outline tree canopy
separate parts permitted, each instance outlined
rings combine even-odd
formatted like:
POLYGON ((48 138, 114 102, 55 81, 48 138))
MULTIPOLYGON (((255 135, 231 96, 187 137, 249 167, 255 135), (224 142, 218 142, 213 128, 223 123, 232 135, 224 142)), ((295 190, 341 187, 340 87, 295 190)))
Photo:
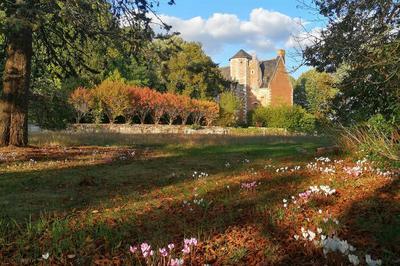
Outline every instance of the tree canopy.
POLYGON ((361 1, 351 0, 347 1, 337 0, 313 0, 321 14, 328 19, 328 26, 321 31, 321 35, 312 46, 305 49, 304 56, 309 65, 315 66, 319 71, 334 72, 340 71, 341 75, 338 85, 340 92, 336 98, 334 105, 338 118, 344 122, 365 121, 375 114, 380 113, 388 120, 398 124, 400 116, 400 2, 396 0, 367 0, 361 1))
POLYGON ((333 99, 337 93, 337 89, 334 88, 334 79, 333 75, 323 72, 319 72, 314 69, 311 69, 300 76, 296 82, 294 88, 294 102, 304 108, 319 119, 325 118, 331 110, 331 103, 333 99))
POLYGON ((164 62, 161 71, 166 87, 169 92, 173 92, 200 99, 210 99, 214 98, 227 87, 225 82, 216 64, 212 61, 210 57, 205 54, 200 44, 193 42, 186 42, 179 38, 175 37, 174 39, 178 44, 180 50, 172 55, 169 60, 164 62))
MULTIPOLYGON (((151 19, 148 13, 154 13, 153 8, 160 3, 155 0, 68 0, 64 1, 58 0, 53 1, 41 0, 6 0, 0 2, 0 46, 3 35, 5 40, 4 49, 0 52, 5 52, 5 63, 0 62, 0 66, 4 64, 3 86, 0 98, 0 145, 10 145, 25 146, 28 141, 27 135, 28 105, 30 98, 31 72, 53 74, 60 78, 79 77, 82 73, 99 74, 107 64, 102 57, 93 57, 93 52, 100 54, 109 54, 114 49, 135 57, 148 40, 154 38, 154 33, 150 27, 151 19)), ((165 28, 170 28, 162 22, 158 22, 165 28)), ((174 0, 169 0, 168 4, 173 4, 174 0)))

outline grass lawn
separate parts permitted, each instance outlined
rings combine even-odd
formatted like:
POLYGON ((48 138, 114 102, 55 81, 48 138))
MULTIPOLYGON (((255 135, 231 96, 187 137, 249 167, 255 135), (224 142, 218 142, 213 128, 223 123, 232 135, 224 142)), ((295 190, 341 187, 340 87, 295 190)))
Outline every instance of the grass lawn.
POLYGON ((95 134, 42 133, 31 136, 32 147, 23 149, 0 148, 0 261, 7 265, 72 265, 166 265, 169 258, 183 258, 185 265, 349 265, 348 252, 331 251, 324 255, 321 238, 346 240, 357 249, 350 253, 358 256, 363 265, 367 254, 389 266, 400 262, 400 197, 399 180, 396 174, 384 174, 372 169, 368 163, 363 163, 361 173, 354 173, 356 164, 347 158, 331 157, 331 162, 315 161, 315 148, 330 144, 327 140, 314 137, 179 136, 95 134), (145 259, 140 252, 130 253, 129 246, 139 246, 144 242, 149 243, 155 254, 145 259), (190 246, 190 253, 182 255, 183 238, 197 238, 198 244, 190 246), (174 250, 163 259, 158 249, 171 243, 175 244, 174 250), (320 185, 326 185, 335 190, 326 192, 320 185), (317 190, 308 191, 310 186, 318 186, 317 190))

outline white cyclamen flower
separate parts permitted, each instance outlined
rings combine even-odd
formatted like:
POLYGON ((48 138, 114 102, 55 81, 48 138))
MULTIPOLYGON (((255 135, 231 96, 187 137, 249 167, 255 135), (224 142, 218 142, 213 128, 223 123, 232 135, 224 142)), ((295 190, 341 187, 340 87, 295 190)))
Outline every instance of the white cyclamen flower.
POLYGON ((316 235, 313 231, 309 230, 308 229, 309 241, 315 240, 314 239, 316 235))
POLYGON ((349 262, 353 264, 354 265, 359 265, 360 261, 358 257, 358 256, 351 254, 348 255, 349 262))
POLYGON ((382 261, 380 260, 373 260, 370 255, 367 254, 365 257, 366 262, 368 266, 378 266, 382 265, 382 261))

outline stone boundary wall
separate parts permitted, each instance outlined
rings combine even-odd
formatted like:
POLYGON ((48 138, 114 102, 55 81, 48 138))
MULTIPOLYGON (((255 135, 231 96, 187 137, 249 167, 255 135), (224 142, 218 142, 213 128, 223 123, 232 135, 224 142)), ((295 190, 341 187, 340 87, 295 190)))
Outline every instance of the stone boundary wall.
POLYGON ((223 135, 261 135, 259 136, 268 135, 293 135, 284 129, 264 128, 229 128, 213 126, 211 127, 203 127, 199 129, 194 129, 190 126, 170 125, 153 125, 149 124, 141 125, 136 124, 132 125, 124 124, 74 124, 69 126, 68 131, 83 133, 110 133, 133 134, 186 134, 223 135))

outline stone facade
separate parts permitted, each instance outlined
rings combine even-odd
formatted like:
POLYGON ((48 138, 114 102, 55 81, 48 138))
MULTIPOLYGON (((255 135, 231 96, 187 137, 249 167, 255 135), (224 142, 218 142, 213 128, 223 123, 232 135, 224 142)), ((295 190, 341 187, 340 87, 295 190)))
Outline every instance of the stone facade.
POLYGON ((255 55, 251 56, 243 50, 241 50, 231 58, 229 67, 221 68, 221 72, 225 78, 233 82, 233 89, 236 93, 243 101, 243 110, 241 110, 241 117, 246 121, 247 113, 258 106, 262 106, 293 105, 293 90, 289 75, 285 66, 285 50, 279 50, 278 55, 275 59, 263 61, 259 61, 255 55))

